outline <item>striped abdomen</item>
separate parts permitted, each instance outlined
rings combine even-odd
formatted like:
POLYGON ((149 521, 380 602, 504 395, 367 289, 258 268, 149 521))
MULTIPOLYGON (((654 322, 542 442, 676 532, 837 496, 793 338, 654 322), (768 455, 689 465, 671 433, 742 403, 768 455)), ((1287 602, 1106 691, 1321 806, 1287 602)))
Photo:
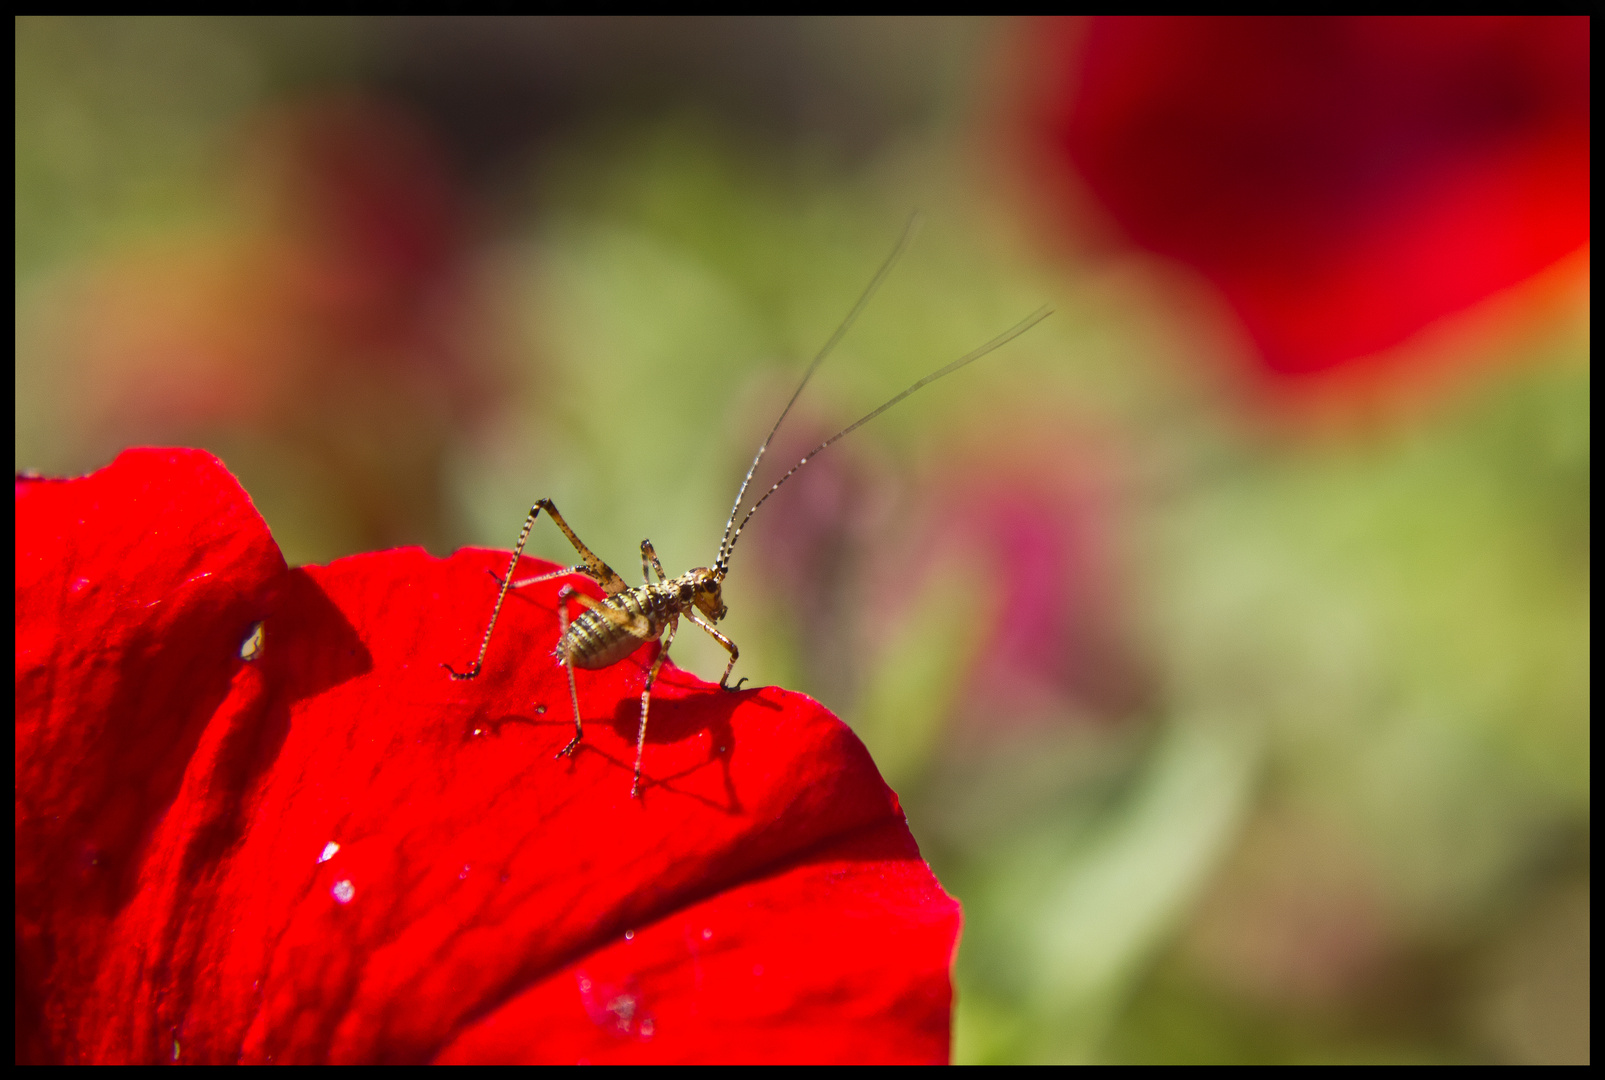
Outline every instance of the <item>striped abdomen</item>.
POLYGON ((645 642, 660 637, 671 616, 680 610, 674 593, 659 586, 645 586, 604 599, 602 606, 645 618, 650 632, 645 636, 639 636, 609 620, 599 610, 586 610, 577 617, 558 644, 556 654, 560 660, 568 654, 576 667, 593 670, 607 667, 627 657, 645 642))

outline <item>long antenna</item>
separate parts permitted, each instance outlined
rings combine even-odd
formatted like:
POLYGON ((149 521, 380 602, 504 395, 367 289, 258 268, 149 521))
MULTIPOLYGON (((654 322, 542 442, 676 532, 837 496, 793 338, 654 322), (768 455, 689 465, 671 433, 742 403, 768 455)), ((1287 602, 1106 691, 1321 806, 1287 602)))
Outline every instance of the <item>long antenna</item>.
POLYGON ((728 560, 746 524, 763 504, 775 491, 813 458, 832 444, 880 415, 925 386, 956 371, 994 351, 1021 335, 1051 314, 1051 309, 1043 307, 1007 331, 949 364, 920 379, 878 407, 818 445, 806 455, 757 500, 736 528, 723 549, 716 569, 722 577, 728 568, 728 560))
POLYGON ((923 220, 923 216, 917 209, 910 217, 895 247, 865 289, 856 303, 810 364, 793 394, 758 450, 740 486, 722 537, 716 566, 723 567, 733 546, 731 531, 752 477, 779 428, 820 364, 829 355, 855 322, 912 240, 923 220))

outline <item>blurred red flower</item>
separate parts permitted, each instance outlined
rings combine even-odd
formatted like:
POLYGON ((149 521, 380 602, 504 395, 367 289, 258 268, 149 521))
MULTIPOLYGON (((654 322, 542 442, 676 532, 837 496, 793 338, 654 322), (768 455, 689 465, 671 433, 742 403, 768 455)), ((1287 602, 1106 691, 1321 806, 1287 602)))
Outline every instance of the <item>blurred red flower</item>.
POLYGON ((1113 18, 1041 24, 1037 38, 1053 80, 1038 127, 1058 178, 1070 164, 1136 244, 1191 265, 1223 291, 1274 372, 1297 373, 1328 369, 1396 345, 1431 323, 1531 277, 1586 244, 1589 238, 1589 19, 1579 18, 1113 18))
POLYGON ((579 675, 587 739, 573 760, 552 758, 571 733, 565 678, 553 660, 556 582, 511 599, 483 677, 466 685, 447 679, 438 664, 474 651, 502 555, 471 550, 440 561, 416 549, 355 556, 325 567, 287 568, 265 525, 222 464, 202 452, 139 450, 78 481, 17 481, 16 828, 17 1057, 19 1061, 946 1061, 958 911, 920 857, 894 796, 848 728, 807 698, 772 688, 727 694, 669 666, 655 694, 643 799, 628 797, 644 647, 633 661, 579 675))

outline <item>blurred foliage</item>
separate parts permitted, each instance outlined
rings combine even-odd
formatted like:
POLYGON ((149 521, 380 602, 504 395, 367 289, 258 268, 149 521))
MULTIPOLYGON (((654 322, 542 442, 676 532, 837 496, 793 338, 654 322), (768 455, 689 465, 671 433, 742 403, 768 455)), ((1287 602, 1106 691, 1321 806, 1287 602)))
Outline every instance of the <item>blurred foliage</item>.
MULTIPOLYGON (((623 570, 647 535, 671 572, 711 561, 733 491, 798 374, 855 300, 915 206, 927 227, 809 390, 757 478, 764 488, 813 444, 909 383, 1050 302, 1049 321, 831 449, 753 519, 726 586, 741 675, 813 693, 855 727, 900 795, 925 854, 967 912, 957 969, 956 1061, 1538 1061, 1588 1057, 1589 325, 1585 286, 1466 321, 1469 330, 1405 347, 1471 358, 1425 400, 1325 427, 1266 413, 1244 377, 1243 346, 1217 302, 1193 280, 1131 254, 1045 244, 976 134, 999 99, 1013 31, 1007 24, 732 20, 690 25, 569 21, 19 19, 17 23, 16 466, 81 473, 135 442, 191 443, 218 451, 253 495, 292 563, 393 544, 509 546, 533 497, 551 496, 587 543, 623 570), (357 200, 437 212, 443 253, 375 300, 355 287, 400 265, 342 218, 304 213, 330 185, 295 136, 331 114, 355 134, 357 200), (394 184, 398 161, 438 166, 446 196, 413 198, 394 184), (375 311, 401 328, 374 336, 375 311)), ((705 676, 721 668, 716 644, 681 634, 675 659, 705 676)), ((565 544, 541 526, 531 552, 567 561, 565 544)))

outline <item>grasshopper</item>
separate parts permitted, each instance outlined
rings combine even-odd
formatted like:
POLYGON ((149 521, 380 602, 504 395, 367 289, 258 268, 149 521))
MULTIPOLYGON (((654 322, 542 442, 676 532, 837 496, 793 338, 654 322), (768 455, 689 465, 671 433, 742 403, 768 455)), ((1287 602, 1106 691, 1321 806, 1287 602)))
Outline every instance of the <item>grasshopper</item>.
POLYGON ((574 669, 600 670, 624 659, 645 643, 660 639, 662 644, 648 671, 642 693, 631 798, 638 796, 651 692, 683 618, 704 630, 728 652, 729 660, 719 683, 721 690, 739 690, 728 682, 740 652, 736 644, 714 626, 728 614, 721 588, 741 533, 758 509, 788 480, 819 453, 923 387, 996 350, 1047 317, 1049 310, 1040 309, 997 337, 921 379, 814 448, 755 501, 737 526, 736 519, 754 474, 784 420, 821 363, 847 333, 910 242, 919 222, 917 214, 844 320, 814 358, 756 454, 740 485, 712 567, 697 567, 673 579, 667 577, 649 539, 640 544, 643 585, 633 588, 579 539, 550 499, 540 498, 530 510, 505 573, 478 654, 472 666, 461 673, 443 663, 453 680, 470 680, 480 673, 507 591, 570 575, 586 576, 601 586, 605 596, 600 602, 565 585, 558 593, 559 636, 553 655, 566 669, 575 726, 574 736, 555 756, 572 755, 584 737, 578 702, 574 669), (513 576, 534 523, 544 510, 576 550, 581 561, 573 566, 515 581, 513 576), (571 621, 567 610, 570 598, 586 609, 571 621))

